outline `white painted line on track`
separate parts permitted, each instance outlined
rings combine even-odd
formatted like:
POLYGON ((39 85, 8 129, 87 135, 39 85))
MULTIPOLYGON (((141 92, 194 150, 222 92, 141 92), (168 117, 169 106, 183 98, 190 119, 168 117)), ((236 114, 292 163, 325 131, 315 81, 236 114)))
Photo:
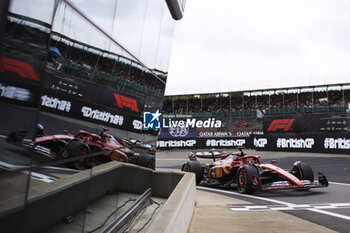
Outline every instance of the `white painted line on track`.
POLYGON ((0 168, 2 168, 6 170, 13 171, 15 171, 19 169, 28 168, 29 170, 30 166, 26 165, 16 165, 8 163, 1 161, 0 162, 0 168))
POLYGON ((331 216, 344 219, 346 220, 350 220, 350 216, 343 215, 327 211, 318 209, 307 209, 314 212, 320 213, 331 216))
POLYGON ((334 206, 329 206, 331 205, 327 206, 316 206, 313 208, 318 209, 334 209, 334 206))
POLYGON ((308 204, 303 205, 305 204, 299 205, 301 204, 295 204, 294 207, 297 208, 309 208, 312 206, 308 204))
POLYGON ((205 187, 197 186, 197 189, 211 191, 224 193, 238 196, 243 197, 256 199, 266 201, 275 203, 289 206, 294 205, 294 204, 282 201, 272 199, 261 197, 249 195, 243 194, 238 193, 230 191, 216 189, 205 187))
POLYGON ((236 211, 259 211, 264 210, 262 211, 277 210, 279 211, 284 210, 300 210, 321 209, 340 209, 345 208, 349 209, 350 207, 350 206, 346 206, 350 204, 350 203, 338 203, 340 204, 344 204, 337 206, 332 204, 328 204, 324 203, 326 204, 319 204, 301 205, 297 205, 289 206, 277 204, 265 205, 244 204, 229 204, 228 206, 231 210, 236 211))
POLYGON ((250 206, 251 208, 260 209, 261 208, 266 209, 268 207, 266 206, 250 206))
POLYGON ((80 170, 73 169, 61 167, 45 166, 40 167, 43 169, 49 169, 61 171, 73 172, 77 173, 82 171, 80 170))
POLYGON ((39 180, 43 182, 50 183, 57 180, 58 179, 47 175, 46 175, 34 172, 24 171, 22 171, 22 173, 28 175, 30 174, 32 179, 39 180))
MULTIPOLYGON (((261 197, 250 195, 243 194, 237 193, 231 191, 221 190, 205 187, 203 187, 197 186, 197 189, 202 190, 211 191, 215 192, 228 194, 242 197, 249 198, 266 201, 280 204, 288 206, 286 207, 289 208, 293 208, 299 205, 291 203, 290 203, 273 199, 261 197)), ((309 208, 305 210, 307 210, 323 214, 339 218, 347 220, 350 220, 350 216, 339 214, 331 212, 324 210, 312 208, 309 208)), ((349 203, 343 203, 347 205, 349 203)))
POLYGON ((332 203, 334 204, 329 204, 336 207, 350 207, 350 203, 332 203))
MULTIPOLYGON (((54 181, 58 179, 54 177, 53 177, 43 174, 35 172, 30 172, 27 170, 23 171, 20 172, 27 175, 30 174, 31 174, 31 178, 34 179, 49 183, 54 181)), ((8 163, 0 161, 0 168, 2 168, 9 171, 15 171, 19 169, 23 169, 25 168, 30 169, 30 166, 13 165, 13 164, 8 163)))
POLYGON ((290 207, 277 207, 275 208, 271 208, 271 210, 281 211, 284 210, 294 210, 294 208, 290 207))
POLYGON ((245 208, 233 208, 235 209, 231 208, 232 210, 237 211, 246 211, 249 209, 245 208))
POLYGON ((350 186, 350 184, 346 183, 334 182, 328 182, 331 184, 339 185, 350 186))

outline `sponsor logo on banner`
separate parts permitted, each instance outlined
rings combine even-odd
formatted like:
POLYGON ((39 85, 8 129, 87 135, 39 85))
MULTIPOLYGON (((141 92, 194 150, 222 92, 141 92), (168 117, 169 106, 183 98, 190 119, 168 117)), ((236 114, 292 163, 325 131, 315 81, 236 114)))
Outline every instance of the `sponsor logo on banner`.
POLYGON ((188 135, 189 131, 189 127, 183 127, 175 126, 177 127, 170 126, 168 129, 169 134, 174 137, 184 137, 188 135))
POLYGON ((232 134, 229 132, 213 131, 202 131, 204 132, 199 132, 198 135, 200 137, 232 137, 232 134))
POLYGON ((160 129, 161 125, 160 124, 161 121, 160 120, 161 112, 160 114, 158 109, 156 112, 144 112, 143 115, 143 125, 144 129, 160 129))
POLYGON ((17 73, 20 77, 25 78, 31 79, 33 80, 40 81, 40 77, 34 68, 30 65, 24 62, 17 60, 5 57, 1 57, 0 61, 1 61, 0 67, 0 71, 4 72, 3 71, 5 70, 17 73))
POLYGON ((249 137, 251 134, 256 135, 263 135, 263 131, 253 130, 248 130, 246 131, 197 131, 197 136, 199 137, 203 137, 203 138, 207 137, 211 138, 216 137, 224 138, 225 137, 249 137))
POLYGON ((128 108, 132 111, 137 112, 139 112, 137 105, 137 101, 134 99, 118 94, 114 93, 114 98, 115 96, 117 106, 120 108, 124 108, 124 107, 128 108))
POLYGON ((45 95, 41 97, 41 105, 46 107, 48 108, 55 109, 66 112, 70 112, 71 108, 71 103, 70 101, 62 100, 59 99, 54 97, 50 97, 46 95, 45 95))
POLYGON ((65 93, 68 94, 75 96, 76 95, 80 97, 83 97, 83 93, 81 93, 80 87, 79 89, 79 84, 75 83, 71 81, 70 82, 65 80, 58 80, 60 81, 51 84, 50 88, 56 91, 60 91, 65 93))
POLYGON ((27 89, 11 86, 4 85, 0 83, 0 96, 3 97, 11 99, 13 99, 27 102, 30 101, 31 97, 31 92, 27 89))
POLYGON ((242 147, 246 142, 246 140, 244 139, 221 139, 217 140, 213 139, 210 139, 206 140, 206 146, 209 147, 228 147, 242 147))
POLYGON ((164 141, 158 140, 157 143, 157 147, 162 148, 179 147, 192 147, 196 144, 196 140, 174 140, 164 141))
POLYGON ((327 149, 350 149, 350 139, 342 138, 325 138, 324 141, 324 148, 327 149))
POLYGON ((209 118, 206 120, 197 120, 196 118, 192 118, 192 119, 181 120, 163 119, 163 128, 176 127, 189 127, 196 128, 194 127, 201 128, 221 128, 222 126, 222 121, 218 120, 217 120, 214 118, 209 118))
POLYGON ((276 144, 277 148, 287 148, 298 149, 305 148, 312 149, 314 144, 314 139, 312 138, 301 139, 293 138, 285 139, 287 138, 278 138, 276 144))
POLYGON ((84 117, 109 123, 120 126, 122 126, 124 121, 124 117, 119 115, 113 114, 105 111, 101 111, 96 109, 93 109, 89 107, 83 106, 81 110, 81 113, 82 111, 84 117))
POLYGON ((134 120, 133 123, 133 125, 134 129, 138 130, 142 130, 142 122, 138 120, 134 120))
POLYGON ((290 130, 292 125, 295 120, 296 119, 276 119, 278 120, 273 120, 270 124, 267 130, 267 131, 271 131, 274 132, 278 130, 288 131, 290 130))
POLYGON ((268 142, 266 138, 257 138, 259 139, 254 138, 254 146, 257 148, 265 148, 265 147, 267 143, 268 142))

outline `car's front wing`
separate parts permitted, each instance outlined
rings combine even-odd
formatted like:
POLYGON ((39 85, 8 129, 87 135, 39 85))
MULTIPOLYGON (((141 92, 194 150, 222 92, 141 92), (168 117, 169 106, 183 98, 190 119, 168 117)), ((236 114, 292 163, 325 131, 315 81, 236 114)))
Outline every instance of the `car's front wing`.
POLYGON ((308 180, 302 180, 300 181, 304 184, 302 185, 296 185, 287 180, 283 181, 278 181, 263 185, 259 187, 255 186, 254 188, 258 190, 264 190, 262 191, 273 190, 284 190, 288 189, 303 190, 307 190, 311 188, 317 188, 328 187, 328 181, 324 174, 323 174, 319 172, 318 175, 319 179, 316 181, 312 182, 308 180))

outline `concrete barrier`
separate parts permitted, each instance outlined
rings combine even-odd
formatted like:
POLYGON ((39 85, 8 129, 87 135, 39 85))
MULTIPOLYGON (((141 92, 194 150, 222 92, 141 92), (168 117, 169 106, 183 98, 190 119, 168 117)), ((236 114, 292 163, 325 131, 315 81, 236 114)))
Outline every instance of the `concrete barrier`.
POLYGON ((166 198, 167 200, 150 227, 148 232, 187 232, 190 224, 194 209, 195 195, 195 189, 194 174, 178 172, 158 172, 131 164, 121 163, 113 161, 56 181, 51 183, 30 188, 27 204, 24 209, 23 202, 15 202, 14 200, 23 198, 9 195, 8 201, 6 206, 6 200, 2 200, 5 204, 1 210, 0 225, 1 232, 39 232, 43 231, 52 225, 60 221, 65 217, 83 208, 90 202, 98 199, 109 193, 117 192, 142 193, 148 188, 152 188, 152 196, 166 198))
POLYGON ((147 233, 152 233, 157 232, 161 233, 165 232, 170 233, 176 233, 187 232, 191 222, 195 207, 195 197, 196 192, 195 177, 194 173, 185 173, 183 177, 178 184, 166 202, 161 210, 158 214, 150 227, 148 228, 147 233))

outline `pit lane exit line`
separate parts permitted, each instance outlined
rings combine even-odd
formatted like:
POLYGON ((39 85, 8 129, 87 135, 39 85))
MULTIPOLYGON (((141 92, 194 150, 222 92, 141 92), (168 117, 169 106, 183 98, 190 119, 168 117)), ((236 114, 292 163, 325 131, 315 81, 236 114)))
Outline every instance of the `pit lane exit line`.
POLYGON ((350 186, 350 184, 346 183, 332 182, 328 182, 331 184, 342 185, 346 186, 350 186))
MULTIPOLYGON (((229 194, 247 198, 249 198, 266 201, 275 203, 285 205, 288 207, 292 208, 298 205, 295 204, 286 202, 273 199, 249 195, 237 193, 235 192, 223 190, 213 189, 214 188, 203 187, 197 186, 197 189, 221 193, 229 194)), ((314 209, 308 208, 310 209, 305 209, 307 210, 323 214, 339 218, 345 219, 350 221, 350 216, 338 214, 331 212, 319 209, 314 209)))

